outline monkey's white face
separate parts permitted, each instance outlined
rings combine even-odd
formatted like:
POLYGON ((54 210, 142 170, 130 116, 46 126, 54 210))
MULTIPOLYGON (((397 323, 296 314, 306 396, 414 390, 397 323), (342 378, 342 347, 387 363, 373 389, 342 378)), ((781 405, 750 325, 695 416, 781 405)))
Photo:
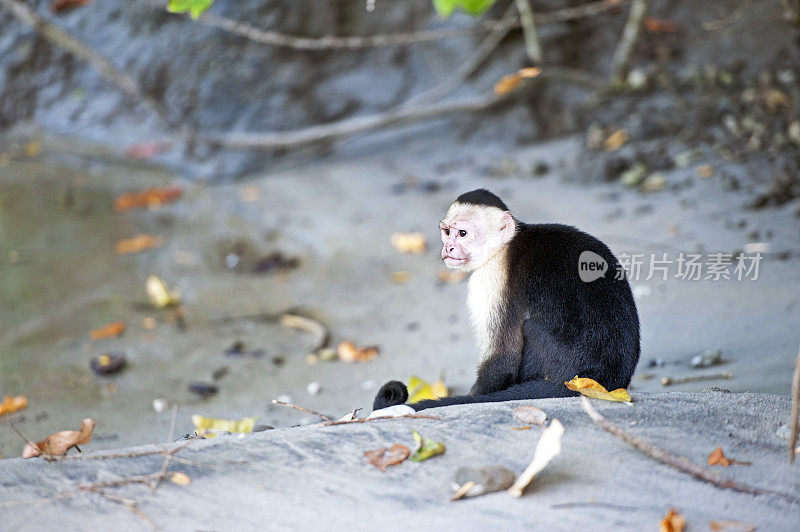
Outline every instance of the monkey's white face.
POLYGON ((445 217, 440 223, 440 234, 443 244, 441 256, 446 266, 462 271, 469 272, 479 268, 509 242, 515 233, 516 227, 513 217, 506 211, 496 208, 455 202, 450 207, 445 217))

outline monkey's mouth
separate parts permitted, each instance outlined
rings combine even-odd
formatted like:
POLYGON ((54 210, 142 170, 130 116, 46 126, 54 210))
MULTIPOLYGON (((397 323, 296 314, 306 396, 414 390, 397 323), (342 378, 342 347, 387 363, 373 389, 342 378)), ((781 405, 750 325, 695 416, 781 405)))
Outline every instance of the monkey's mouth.
POLYGON ((452 264, 459 264, 463 263, 467 261, 467 258, 457 258, 449 256, 444 256, 443 260, 447 265, 452 264))

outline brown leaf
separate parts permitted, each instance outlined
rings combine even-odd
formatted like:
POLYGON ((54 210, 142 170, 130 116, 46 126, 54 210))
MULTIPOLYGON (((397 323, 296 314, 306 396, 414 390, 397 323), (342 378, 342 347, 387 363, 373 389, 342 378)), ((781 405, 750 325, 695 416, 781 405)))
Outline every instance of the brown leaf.
POLYGON ((73 446, 82 445, 90 442, 95 423, 93 419, 89 418, 84 418, 81 423, 81 428, 79 431, 71 430, 65 430, 53 434, 44 440, 37 442, 34 447, 31 443, 28 443, 23 450, 22 457, 27 458, 35 457, 44 453, 52 455, 61 455, 66 454, 67 450, 73 446))
POLYGON ((138 159, 149 159, 172 148, 172 143, 170 142, 149 141, 131 146, 131 147, 126 150, 125 155, 131 158, 138 159))
POLYGON ((451 284, 457 284, 463 281, 468 275, 466 272, 456 270, 444 269, 438 272, 437 275, 438 280, 444 283, 451 284))
POLYGON ((366 462, 376 467, 384 473, 388 466, 396 465, 403 462, 410 454, 410 449, 402 444, 395 444, 388 448, 382 448, 365 452, 366 462))
POLYGON ((541 73, 541 69, 536 67, 529 67, 518 70, 516 73, 504 76, 495 84, 494 89, 496 95, 504 95, 516 89, 523 79, 528 79, 536 77, 541 73))
POLYGON ((182 196, 183 192, 180 187, 158 187, 139 192, 132 192, 123 194, 116 198, 114 207, 116 211, 124 211, 145 208, 156 208, 164 204, 176 201, 182 196))
POLYGON ((651 33, 677 33, 681 31, 680 25, 671 20, 665 19, 659 19, 650 17, 646 17, 643 22, 646 30, 651 33))
POLYGON ((92 330, 90 334, 92 340, 98 340, 108 338, 114 338, 119 336, 126 330, 126 324, 123 320, 107 324, 95 330, 92 330))
POLYGON ((723 452, 722 447, 718 447, 709 454, 707 461, 708 465, 719 465, 725 467, 727 467, 733 464, 740 465, 751 465, 751 462, 741 461, 729 458, 725 456, 723 452))
POLYGON ((80 7, 84 6, 88 4, 90 0, 53 0, 51 4, 50 9, 51 13, 55 14, 61 11, 73 8, 80 7))
POLYGON ((757 528, 756 526, 743 522, 727 520, 713 520, 709 522, 709 529, 716 532, 730 531, 735 532, 754 532, 757 528))
POLYGON ((670 509, 660 523, 659 528, 659 532, 682 532, 685 527, 685 518, 673 508, 670 509))
POLYGON ((10 414, 22 409, 26 408, 28 401, 25 396, 19 396, 15 397, 8 394, 1 403, 0 401, 0 416, 6 414, 10 414))
POLYGON ((378 348, 374 346, 359 348, 352 342, 348 341, 342 341, 337 348, 337 354, 339 359, 345 362, 365 362, 373 360, 378 354, 378 348))
POLYGON ((610 135, 605 140, 603 145, 605 150, 610 152, 615 151, 622 147, 628 139, 628 135, 625 129, 617 129, 610 135))
POLYGON ((140 234, 130 238, 119 240, 115 245, 115 252, 121 255, 135 253, 145 250, 160 247, 163 245, 163 239, 159 236, 153 236, 144 234, 140 234))

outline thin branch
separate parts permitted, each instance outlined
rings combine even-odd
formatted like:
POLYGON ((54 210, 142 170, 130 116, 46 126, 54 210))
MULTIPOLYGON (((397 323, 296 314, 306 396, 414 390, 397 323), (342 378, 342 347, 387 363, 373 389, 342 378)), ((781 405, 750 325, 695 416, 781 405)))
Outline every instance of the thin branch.
POLYGON ((788 448, 790 465, 794 460, 796 451, 796 447, 798 439, 798 433, 800 430, 800 420, 797 419, 800 415, 800 351, 798 355, 792 381, 792 388, 791 392, 792 398, 792 402, 789 427, 790 427, 789 448, 788 448))
POLYGON ((730 379, 734 377, 731 372, 724 372, 720 373, 686 376, 687 377, 665 377, 661 379, 661 384, 664 386, 705 381, 709 380, 730 379))
POLYGON ((583 409, 597 425, 607 432, 619 438, 642 453, 681 472, 720 488, 753 495, 765 495, 779 498, 795 504, 800 504, 800 498, 794 495, 768 489, 760 488, 720 476, 715 472, 692 462, 686 457, 675 455, 657 446, 627 432, 614 424, 599 413, 592 405, 588 398, 581 396, 581 405, 583 409))
MULTIPOLYGON (((300 37, 269 30, 264 30, 247 23, 234 20, 204 12, 196 21, 200 23, 240 36, 257 43, 306 51, 314 51, 344 49, 353 50, 372 47, 396 46, 454 38, 462 38, 502 30, 508 31, 522 26, 517 16, 504 17, 496 20, 486 20, 465 28, 450 28, 404 32, 366 36, 342 36, 300 37)), ((619 8, 624 2, 612 0, 602 0, 567 8, 534 14, 540 24, 563 22, 591 16, 619 8)), ((147 5, 163 10, 165 4, 156 0, 141 0, 147 5)))
MULTIPOLYGON (((279 132, 211 134, 202 138, 206 141, 228 147, 239 148, 288 149, 323 141, 327 141, 380 129, 416 120, 430 120, 457 113, 475 113, 487 110, 503 102, 519 91, 512 91, 501 95, 492 94, 487 96, 463 98, 455 101, 419 106, 401 105, 383 113, 347 119, 328 124, 316 125, 291 131, 279 132)), ((572 69, 561 67, 546 67, 537 79, 552 79, 584 84, 595 90, 602 86, 601 82, 589 74, 572 69)))
MULTIPOLYGON (((172 441, 175 427, 178 408, 178 404, 174 403, 172 411, 172 414, 170 427, 166 444, 168 444, 172 441)), ((162 475, 166 474, 167 469, 173 457, 174 453, 172 454, 166 454, 160 472, 162 475)), ((156 480, 151 483, 151 491, 155 492, 161 480, 156 480)))
POLYGON ((165 449, 142 451, 137 451, 118 453, 94 454, 85 453, 78 455, 72 455, 45 457, 46 460, 51 461, 84 460, 90 460, 95 459, 100 460, 124 458, 131 458, 154 455, 173 455, 189 445, 192 441, 187 441, 171 449, 165 449))
POLYGON ((315 415, 321 418, 326 421, 332 421, 332 419, 324 414, 301 406, 273 399, 273 404, 283 405, 303 412, 315 415))
POLYGON ((534 14, 530 5, 529 0, 516 0, 516 5, 520 16, 520 20, 522 27, 526 50, 529 59, 534 66, 542 65, 543 60, 543 55, 536 28, 534 18, 534 14))
POLYGON ((105 492, 105 491, 99 489, 97 490, 91 490, 109 500, 126 506, 129 510, 144 521, 151 529, 156 530, 158 529, 157 525, 145 514, 138 508, 138 503, 134 500, 125 498, 105 492))
POLYGON ((376 420, 399 419, 405 418, 422 419, 442 420, 441 417, 432 415, 414 414, 407 414, 409 415, 395 416, 381 416, 369 418, 360 418, 351 420, 339 421, 331 421, 323 423, 322 426, 330 426, 348 424, 371 422, 376 420))
POLYGON ((626 78, 635 46, 638 39, 643 19, 647 10, 647 0, 633 0, 627 21, 624 27, 622 35, 613 56, 613 80, 618 83, 622 83, 626 78))
MULTIPOLYGON (((22 433, 14 424, 11 419, 10 413, 6 412, 5 415, 6 421, 17 434, 25 441, 27 445, 31 446, 34 449, 38 449, 38 445, 30 440, 25 436, 22 433)), ((48 455, 42 455, 52 457, 52 452, 48 455)))
POLYGON ((146 94, 132 77, 116 68, 110 60, 99 54, 83 42, 70 34, 52 24, 26 5, 16 0, 0 0, 0 4, 9 10, 18 20, 36 30, 42 37, 79 58, 88 62, 101 76, 115 85, 134 100, 142 102, 149 106, 165 123, 176 129, 179 125, 170 118, 167 109, 163 105, 146 94))

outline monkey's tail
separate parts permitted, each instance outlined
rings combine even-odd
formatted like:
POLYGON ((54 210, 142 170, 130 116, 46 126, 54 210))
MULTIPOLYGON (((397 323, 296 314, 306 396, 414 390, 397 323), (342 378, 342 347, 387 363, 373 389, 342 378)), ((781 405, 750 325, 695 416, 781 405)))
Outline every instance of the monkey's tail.
MULTIPOLYGON (((578 393, 571 391, 561 382, 541 380, 533 380, 517 384, 503 390, 483 395, 471 395, 447 397, 439 399, 425 400, 408 405, 418 411, 429 408, 461 404, 549 398, 578 396, 578 393)), ((383 408, 404 403, 408 397, 407 387, 399 381, 390 381, 381 388, 376 396, 373 409, 383 408)))

